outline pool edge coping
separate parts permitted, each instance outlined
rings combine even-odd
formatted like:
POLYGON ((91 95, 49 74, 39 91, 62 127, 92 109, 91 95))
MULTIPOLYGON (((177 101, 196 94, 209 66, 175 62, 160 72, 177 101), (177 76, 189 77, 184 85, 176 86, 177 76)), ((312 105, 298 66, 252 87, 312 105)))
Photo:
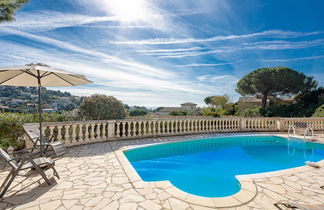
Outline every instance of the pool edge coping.
MULTIPOLYGON (((135 190, 143 188, 150 187, 160 188, 164 190, 172 196, 183 201, 198 205, 215 208, 219 208, 236 207, 244 204, 249 202, 254 199, 258 192, 257 187, 254 180, 273 177, 296 173, 297 172, 303 172, 315 169, 315 168, 307 165, 286 169, 276 171, 252 174, 244 175, 236 175, 235 177, 239 182, 242 188, 238 192, 230 196, 222 197, 207 197, 199 196, 188 193, 181 190, 175 186, 168 180, 164 181, 144 182, 138 174, 136 170, 132 165, 127 158, 124 153, 126 150, 138 148, 139 146, 133 145, 129 145, 120 148, 115 151, 114 152, 119 161, 126 173, 135 190)), ((324 167, 324 159, 316 162, 319 166, 324 167)), ((161 143, 148 143, 140 146, 146 146, 160 144, 161 143)), ((286 137, 285 135, 279 134, 270 134, 270 135, 282 137, 286 137)), ((180 140, 175 140, 171 142, 182 141, 180 140)))

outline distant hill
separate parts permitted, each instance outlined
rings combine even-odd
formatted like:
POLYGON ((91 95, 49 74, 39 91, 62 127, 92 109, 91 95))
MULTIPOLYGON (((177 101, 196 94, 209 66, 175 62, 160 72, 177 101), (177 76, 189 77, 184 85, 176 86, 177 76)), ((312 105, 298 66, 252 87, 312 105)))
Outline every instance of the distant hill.
MULTIPOLYGON (((35 112, 37 108, 37 99, 38 101, 37 92, 37 88, 33 87, 18 87, 4 86, 0 86, 0 110, 11 112, 31 113, 35 112)), ((79 106, 82 101, 84 97, 81 97, 72 95, 68 92, 64 92, 51 90, 47 90, 46 88, 42 88, 42 106, 44 111, 51 112, 57 112, 61 113, 63 111, 69 111, 74 109, 79 106)))

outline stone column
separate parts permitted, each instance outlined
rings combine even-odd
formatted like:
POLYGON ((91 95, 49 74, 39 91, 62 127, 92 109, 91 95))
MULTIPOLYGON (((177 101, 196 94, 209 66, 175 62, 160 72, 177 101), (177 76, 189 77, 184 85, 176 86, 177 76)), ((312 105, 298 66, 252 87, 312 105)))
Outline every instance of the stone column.
POLYGON ((115 134, 115 125, 116 121, 112 120, 108 120, 110 121, 107 121, 107 125, 108 127, 107 132, 108 130, 107 140, 108 140, 112 139, 116 137, 115 134))

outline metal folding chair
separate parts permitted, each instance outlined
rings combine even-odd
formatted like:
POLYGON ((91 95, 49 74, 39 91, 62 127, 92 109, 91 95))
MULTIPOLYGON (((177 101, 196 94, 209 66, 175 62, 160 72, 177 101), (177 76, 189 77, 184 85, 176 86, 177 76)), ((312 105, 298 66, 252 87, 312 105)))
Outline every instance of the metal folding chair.
MULTIPOLYGON (((45 153, 49 153, 52 151, 55 155, 56 156, 60 156, 66 153, 66 148, 63 142, 58 141, 54 141, 54 136, 55 138, 54 134, 49 140, 43 136, 43 144, 45 153), (51 148, 53 150, 48 150, 51 148)), ((37 124, 24 124, 23 127, 24 130, 29 139, 32 141, 33 145, 33 150, 35 149, 39 149, 40 145, 40 133, 39 128, 37 124)))
POLYGON ((51 168, 53 171, 54 176, 56 176, 59 180, 59 176, 54 166, 55 162, 52 161, 47 158, 43 157, 40 157, 36 158, 34 157, 40 153, 28 153, 21 155, 17 157, 11 158, 5 151, 0 148, 0 158, 1 158, 6 161, 12 169, 4 181, 0 188, 0 198, 2 198, 10 186, 17 175, 18 175, 19 171, 34 168, 42 177, 46 182, 49 186, 51 183, 43 171, 51 168))

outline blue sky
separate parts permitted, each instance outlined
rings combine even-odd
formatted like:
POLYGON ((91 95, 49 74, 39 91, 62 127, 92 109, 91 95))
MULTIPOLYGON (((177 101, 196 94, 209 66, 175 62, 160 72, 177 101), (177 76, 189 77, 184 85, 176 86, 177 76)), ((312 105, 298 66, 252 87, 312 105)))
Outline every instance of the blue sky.
POLYGON ((237 81, 248 72, 261 67, 286 66, 313 76, 324 86, 324 1, 320 0, 196 0, 57 0, 31 0, 24 8, 18 11, 15 22, 0 23, 0 65, 12 65, 39 62, 69 71, 86 75, 95 84, 65 88, 58 88, 79 95, 90 95, 96 93, 112 95, 130 105, 142 105, 151 107, 164 106, 177 106, 181 103, 189 101, 202 105, 205 96, 228 94, 234 102, 239 96, 235 91, 237 81))

